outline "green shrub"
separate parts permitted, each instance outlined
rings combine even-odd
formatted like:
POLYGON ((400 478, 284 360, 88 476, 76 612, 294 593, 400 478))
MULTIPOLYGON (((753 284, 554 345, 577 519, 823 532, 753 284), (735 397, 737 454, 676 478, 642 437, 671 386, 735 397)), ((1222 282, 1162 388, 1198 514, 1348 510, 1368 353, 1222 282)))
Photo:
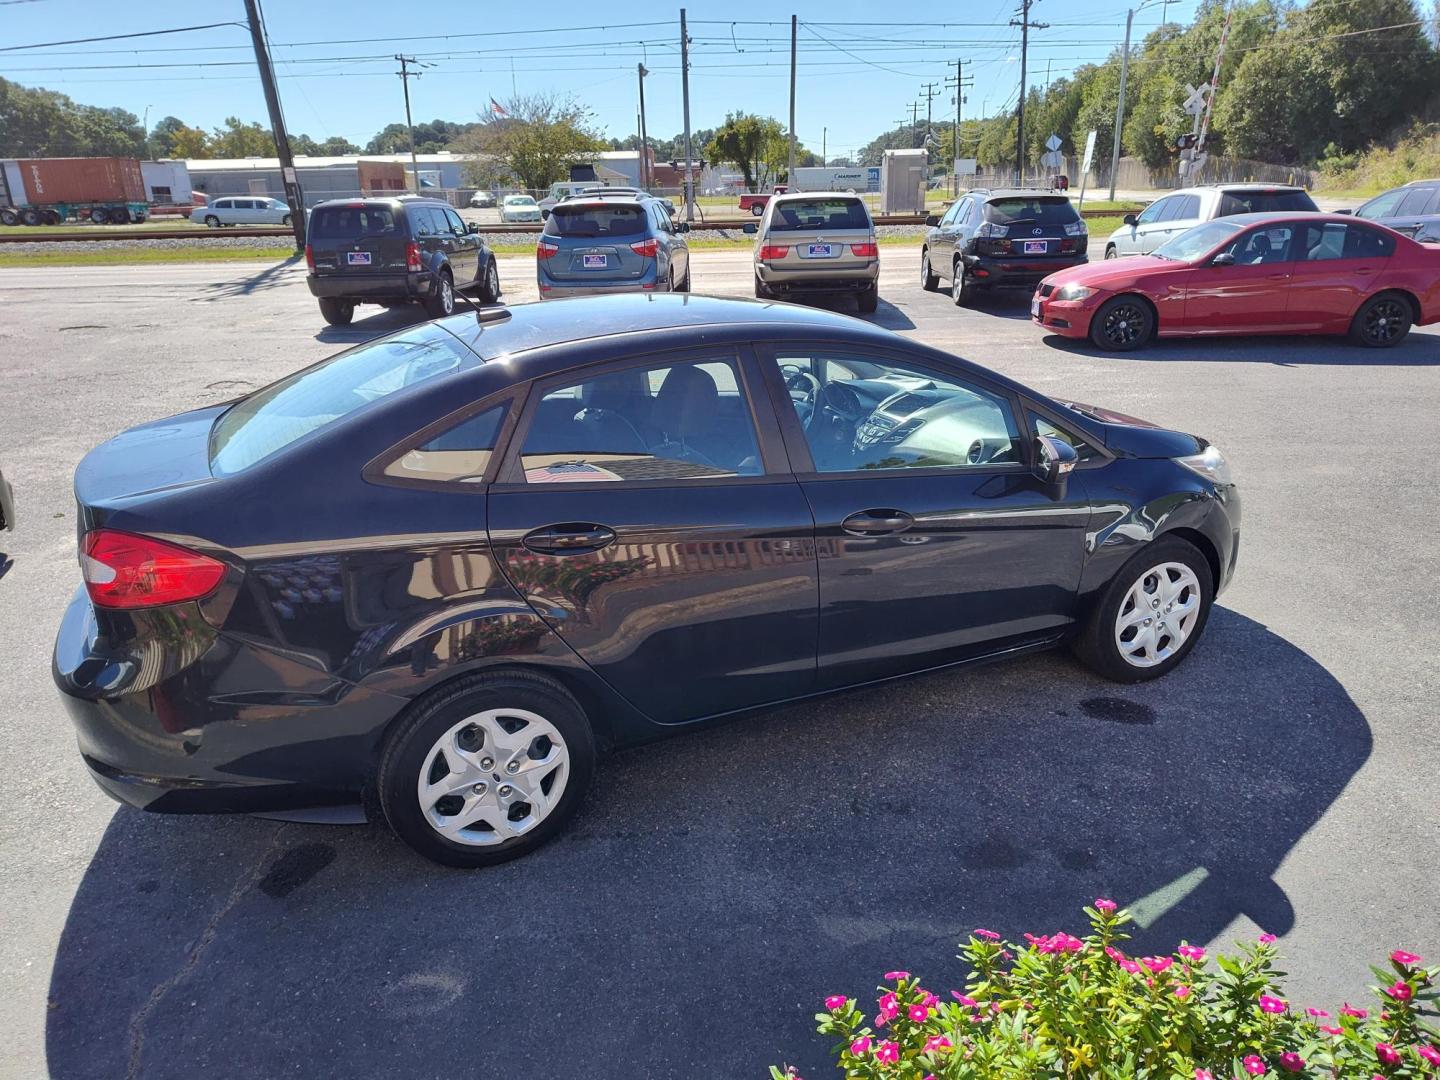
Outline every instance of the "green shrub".
MULTIPOLYGON (((992 931, 977 928, 960 950, 971 971, 964 992, 932 993, 907 971, 887 972, 873 1017, 856 999, 837 994, 824 1000, 818 1031, 837 1040, 832 1051, 845 1077, 872 1080, 1033 1080, 1064 1077, 1091 1080, 1246 1080, 1258 1076, 1389 1080, 1440 1076, 1439 1033, 1421 1020, 1434 1013, 1436 968, 1423 968, 1421 958, 1396 949, 1386 969, 1374 968, 1379 1004, 1368 1009, 1343 1005, 1334 1016, 1316 1008, 1295 1008, 1284 999, 1273 936, 1240 946, 1237 954, 1208 956, 1205 949, 1183 944, 1170 956, 1129 957, 1122 950, 1130 915, 1102 898, 1086 909, 1093 931, 1082 940, 1061 932, 1046 936, 1025 935, 1025 946, 1008 944, 992 931)), ((770 1068, 773 1080, 796 1077, 793 1069, 770 1068)))

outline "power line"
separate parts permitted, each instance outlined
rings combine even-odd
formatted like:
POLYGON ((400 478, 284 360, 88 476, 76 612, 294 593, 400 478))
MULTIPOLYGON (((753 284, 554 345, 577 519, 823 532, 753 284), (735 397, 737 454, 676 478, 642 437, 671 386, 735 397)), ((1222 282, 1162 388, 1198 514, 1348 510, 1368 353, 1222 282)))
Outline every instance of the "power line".
POLYGON ((245 27, 245 23, 230 21, 217 23, 124 34, 109 34, 101 36, 42 43, 38 43, 0 48, 0 52, 9 52, 63 45, 80 44, 101 41, 142 38, 210 29, 229 26, 245 27))

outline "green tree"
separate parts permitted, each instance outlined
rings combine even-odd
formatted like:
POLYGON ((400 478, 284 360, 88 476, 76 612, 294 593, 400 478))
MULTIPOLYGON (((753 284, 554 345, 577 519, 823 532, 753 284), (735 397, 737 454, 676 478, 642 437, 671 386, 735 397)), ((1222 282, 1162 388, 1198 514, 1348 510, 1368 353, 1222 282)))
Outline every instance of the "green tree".
POLYGON ((213 130, 209 145, 212 157, 223 158, 274 157, 277 152, 272 132, 256 122, 246 123, 234 116, 226 118, 223 125, 213 130))
POLYGON ((507 116, 484 118, 451 141, 449 148, 468 157, 466 172, 468 181, 483 185, 494 175, 496 163, 503 164, 526 188, 541 189, 568 176, 569 167, 591 157, 606 145, 593 127, 589 110, 572 100, 548 94, 520 95, 502 103, 507 116))
POLYGON ((772 118, 738 112, 728 114, 724 124, 717 129, 705 148, 704 154, 709 160, 733 165, 741 172, 746 188, 753 190, 766 185, 781 175, 788 162, 788 139, 779 122, 772 118))
POLYGON ((187 126, 183 126, 171 135, 171 157, 183 159, 203 159, 215 156, 210 147, 208 135, 201 129, 187 126))

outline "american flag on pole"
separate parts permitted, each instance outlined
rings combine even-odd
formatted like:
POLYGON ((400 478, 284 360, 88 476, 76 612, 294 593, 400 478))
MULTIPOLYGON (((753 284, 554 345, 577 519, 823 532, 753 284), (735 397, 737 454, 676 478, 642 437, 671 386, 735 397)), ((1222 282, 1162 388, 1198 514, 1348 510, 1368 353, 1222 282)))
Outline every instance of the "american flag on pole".
POLYGON ((505 117, 509 115, 508 111, 502 106, 492 97, 490 99, 490 107, 493 115, 499 117, 505 117))

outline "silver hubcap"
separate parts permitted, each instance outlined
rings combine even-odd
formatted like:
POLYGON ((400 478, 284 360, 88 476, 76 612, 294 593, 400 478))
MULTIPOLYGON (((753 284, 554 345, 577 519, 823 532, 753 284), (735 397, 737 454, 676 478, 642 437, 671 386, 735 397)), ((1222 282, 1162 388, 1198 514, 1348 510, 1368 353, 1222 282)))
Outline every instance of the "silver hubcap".
POLYGON ((442 279, 441 286, 441 296, 443 309, 448 313, 453 307, 453 293, 451 284, 448 279, 442 279))
POLYGON ((1122 601, 1116 620, 1114 632, 1117 648, 1127 663, 1140 668, 1148 668, 1164 662, 1181 648, 1193 629, 1200 612, 1201 591, 1198 579, 1192 570, 1183 563, 1167 562, 1147 570, 1139 576, 1122 601))
POLYGON ((493 709, 465 718, 442 735, 428 752, 419 774, 417 793, 421 809, 429 825, 446 838, 465 845, 492 846, 531 831, 547 817, 562 797, 569 775, 569 753, 558 730, 540 715, 520 709, 493 709))

